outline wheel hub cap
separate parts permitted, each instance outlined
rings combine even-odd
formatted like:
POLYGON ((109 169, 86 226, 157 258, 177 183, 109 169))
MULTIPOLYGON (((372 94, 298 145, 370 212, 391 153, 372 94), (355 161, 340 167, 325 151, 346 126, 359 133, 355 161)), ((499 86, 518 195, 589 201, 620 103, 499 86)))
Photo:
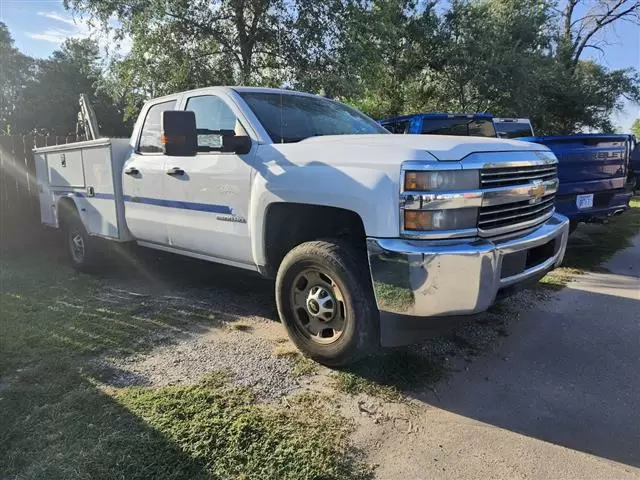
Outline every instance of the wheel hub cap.
POLYGON ((295 320, 301 333, 314 342, 325 345, 336 341, 341 337, 347 321, 347 312, 343 293, 337 283, 327 274, 317 268, 308 268, 300 272, 294 279, 290 296, 291 305, 295 320))
POLYGON ((75 259, 80 262, 84 259, 84 241, 81 235, 77 233, 71 237, 72 254, 75 259))
POLYGON ((314 286, 309 291, 306 302, 308 312, 323 321, 328 321, 332 320, 335 314, 336 302, 332 294, 329 290, 319 286, 314 286))

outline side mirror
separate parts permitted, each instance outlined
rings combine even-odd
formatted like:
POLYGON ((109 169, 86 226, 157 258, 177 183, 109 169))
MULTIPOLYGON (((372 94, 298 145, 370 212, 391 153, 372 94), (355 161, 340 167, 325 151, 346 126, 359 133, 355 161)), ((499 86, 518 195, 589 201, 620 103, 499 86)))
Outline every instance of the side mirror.
POLYGON ((194 156, 197 152, 197 135, 195 115, 194 111, 186 111, 169 110, 162 112, 161 127, 162 132, 161 141, 163 145, 163 151, 165 155, 176 156, 194 156))

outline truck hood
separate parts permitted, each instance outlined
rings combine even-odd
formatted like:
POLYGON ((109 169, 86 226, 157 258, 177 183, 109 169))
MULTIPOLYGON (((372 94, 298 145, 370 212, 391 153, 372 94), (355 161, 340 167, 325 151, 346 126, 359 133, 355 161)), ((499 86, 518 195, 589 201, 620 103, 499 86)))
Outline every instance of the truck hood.
POLYGON ((440 161, 459 161, 473 153, 480 152, 523 151, 548 151, 548 148, 540 144, 520 141, 493 138, 437 135, 407 135, 380 134, 376 135, 344 135, 312 137, 292 145, 305 146, 329 147, 338 146, 365 146, 369 148, 388 149, 400 152, 409 150, 427 152, 440 161))

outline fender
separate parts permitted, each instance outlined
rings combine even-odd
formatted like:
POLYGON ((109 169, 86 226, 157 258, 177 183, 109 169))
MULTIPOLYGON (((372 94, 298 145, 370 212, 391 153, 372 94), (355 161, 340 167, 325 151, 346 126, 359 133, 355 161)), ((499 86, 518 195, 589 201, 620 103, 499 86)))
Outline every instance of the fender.
POLYGON ((352 211, 359 215, 362 220, 367 236, 396 237, 399 232, 399 194, 398 179, 391 178, 385 171, 365 167, 351 166, 342 168, 320 163, 311 163, 302 167, 289 167, 285 168, 278 164, 265 164, 265 168, 256 172, 252 180, 251 197, 249 208, 249 227, 251 234, 252 257, 257 265, 266 265, 266 255, 264 242, 266 227, 267 208, 272 204, 281 202, 336 207, 352 211))

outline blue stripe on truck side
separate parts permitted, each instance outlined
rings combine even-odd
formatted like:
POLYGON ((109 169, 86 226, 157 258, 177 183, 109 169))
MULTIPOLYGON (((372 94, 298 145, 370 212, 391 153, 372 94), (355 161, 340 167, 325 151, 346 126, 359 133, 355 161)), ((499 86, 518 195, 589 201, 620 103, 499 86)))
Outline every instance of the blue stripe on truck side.
MULTIPOLYGON (((127 195, 123 197, 125 202, 143 204, 171 208, 183 209, 188 210, 222 214, 232 214, 232 210, 229 206, 191 202, 179 201, 142 197, 131 196, 127 195)), ((115 199, 114 194, 96 193, 91 197, 84 192, 76 192, 68 191, 55 191, 53 195, 65 195, 70 194, 80 198, 85 198, 106 199, 111 200, 115 199)))
POLYGON ((212 213, 227 214, 231 214, 232 212, 231 208, 223 205, 207 204, 202 203, 178 201, 152 198, 131 196, 124 196, 124 202, 137 203, 172 208, 200 211, 212 213))

